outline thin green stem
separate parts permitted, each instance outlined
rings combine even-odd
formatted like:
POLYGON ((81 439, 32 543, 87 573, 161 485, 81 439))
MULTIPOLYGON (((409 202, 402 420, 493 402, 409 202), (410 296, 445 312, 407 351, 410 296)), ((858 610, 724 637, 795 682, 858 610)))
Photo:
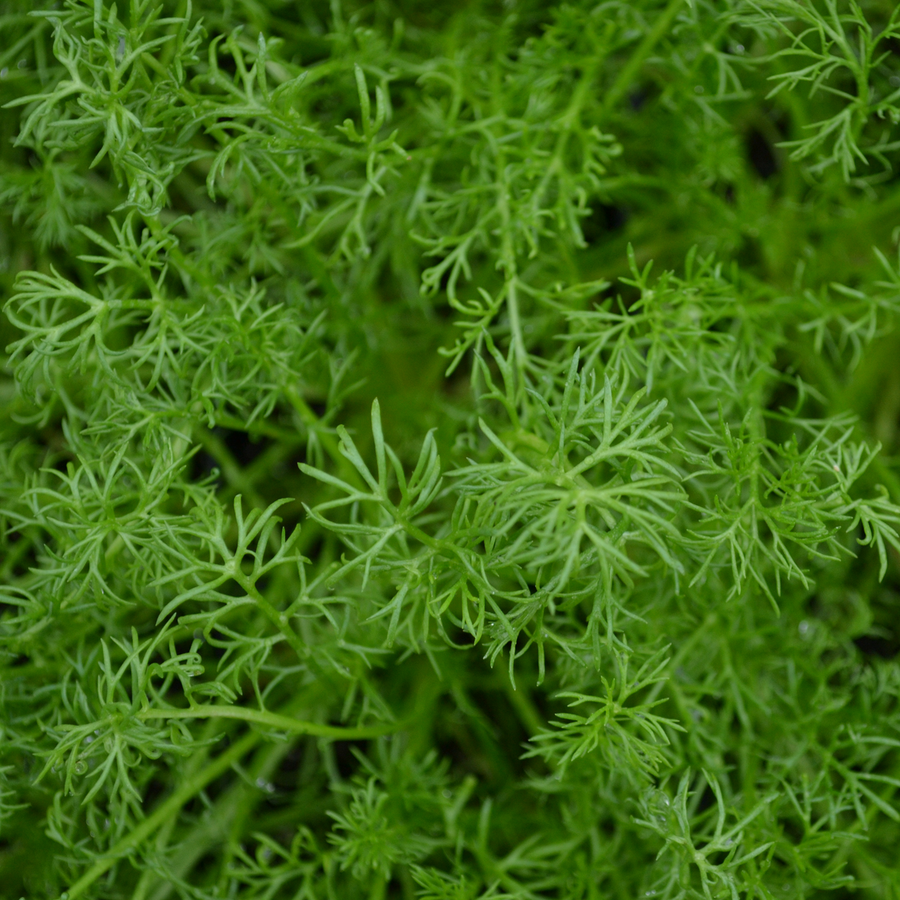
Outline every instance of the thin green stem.
MULTIPOLYGON (((98 861, 61 896, 58 900, 75 900, 80 896, 118 860, 137 847, 177 813, 189 800, 222 775, 255 747, 263 738, 263 732, 251 730, 206 766, 201 766, 195 774, 98 861)), ((337 740, 362 740, 376 737, 398 730, 401 725, 379 726, 368 728, 343 728, 302 721, 281 714, 235 707, 201 706, 185 710, 146 710, 139 714, 141 719, 235 719, 295 734, 305 734, 337 740)))
POLYGON ((173 793, 146 818, 116 844, 109 852, 101 857, 58 900, 75 900, 82 895, 120 859, 136 848, 182 808, 189 800, 226 772, 249 752, 262 738, 262 733, 250 731, 237 741, 173 793))
POLYGON ((319 419, 300 394, 294 388, 285 388, 285 395, 307 428, 314 433, 325 450, 337 466, 342 478, 354 487, 365 490, 365 486, 358 473, 340 451, 340 443, 334 433, 323 427, 319 419))
POLYGON ((247 475, 246 470, 239 466, 223 440, 214 433, 198 423, 194 430, 194 437, 206 451, 218 464, 228 483, 234 488, 235 492, 242 494, 256 507, 264 508, 267 504, 247 475))
POLYGON ((396 731, 402 726, 395 724, 358 728, 351 728, 332 726, 302 720, 270 711, 231 706, 201 705, 184 709, 147 709, 138 714, 138 718, 145 720, 161 719, 166 720, 185 720, 218 718, 239 720, 299 735, 305 734, 339 740, 361 740, 382 736, 396 731))
POLYGON ((249 424, 244 420, 236 416, 221 412, 217 412, 214 420, 216 425, 232 430, 244 432, 252 437, 263 436, 276 441, 294 441, 298 438, 295 430, 277 426, 268 421, 258 419, 249 424))
POLYGON ((645 36, 619 73, 616 79, 604 98, 603 103, 603 111, 608 114, 619 102, 631 86, 641 67, 657 44, 669 30, 675 17, 684 4, 686 0, 671 0, 668 4, 654 26, 645 36))
POLYGON ((524 686, 516 686, 511 682, 508 666, 501 665, 496 668, 498 680, 504 693, 508 699, 529 736, 533 737, 545 729, 546 723, 524 686))
POLYGON ((262 611, 270 621, 283 636, 301 661, 307 662, 310 658, 310 651, 290 625, 288 618, 285 614, 279 612, 257 588, 254 582, 238 570, 234 573, 234 578, 262 611))

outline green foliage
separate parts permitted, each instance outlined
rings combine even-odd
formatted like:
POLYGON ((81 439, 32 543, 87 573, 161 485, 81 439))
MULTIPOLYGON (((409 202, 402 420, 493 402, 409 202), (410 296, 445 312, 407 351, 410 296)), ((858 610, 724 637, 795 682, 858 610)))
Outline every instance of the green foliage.
POLYGON ((900 893, 900 631, 900 381, 897 377, 900 241, 900 11, 888 0, 603 0, 599 3, 226 0, 67 0, 35 4, 6 0, 0 17, 0 289, 0 899, 419 900, 894 898, 900 893))

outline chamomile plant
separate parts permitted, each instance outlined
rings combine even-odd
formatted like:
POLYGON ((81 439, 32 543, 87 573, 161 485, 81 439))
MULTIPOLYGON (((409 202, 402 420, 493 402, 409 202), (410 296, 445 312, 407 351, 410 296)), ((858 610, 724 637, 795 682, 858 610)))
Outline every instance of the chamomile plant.
POLYGON ((889 0, 600 0, 489 2, 210 0, 0 2, 0 337, 0 898, 36 900, 545 900, 753 900, 897 897, 900 836, 900 528, 898 318, 900 310, 900 12, 889 0))

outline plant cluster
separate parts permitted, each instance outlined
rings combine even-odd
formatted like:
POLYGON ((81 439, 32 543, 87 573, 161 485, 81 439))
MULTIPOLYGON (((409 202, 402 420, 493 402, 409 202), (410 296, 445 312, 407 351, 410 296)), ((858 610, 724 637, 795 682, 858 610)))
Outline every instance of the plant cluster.
POLYGON ((900 221, 900 7, 890 0, 436 0, 120 0, 0 1, 0 290, 0 899, 57 900, 546 900, 774 900, 900 897, 900 630, 900 429, 900 221))

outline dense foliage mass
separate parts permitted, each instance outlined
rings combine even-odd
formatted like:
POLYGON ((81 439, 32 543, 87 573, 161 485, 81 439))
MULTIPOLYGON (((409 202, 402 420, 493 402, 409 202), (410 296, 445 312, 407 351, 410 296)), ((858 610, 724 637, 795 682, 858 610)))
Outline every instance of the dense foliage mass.
POLYGON ((431 0, 66 0, 0 1, 0 283, 2 290, 0 413, 0 898, 323 900, 894 898, 900 896, 899 477, 892 458, 900 449, 900 179, 900 7, 892 0, 431 0))

